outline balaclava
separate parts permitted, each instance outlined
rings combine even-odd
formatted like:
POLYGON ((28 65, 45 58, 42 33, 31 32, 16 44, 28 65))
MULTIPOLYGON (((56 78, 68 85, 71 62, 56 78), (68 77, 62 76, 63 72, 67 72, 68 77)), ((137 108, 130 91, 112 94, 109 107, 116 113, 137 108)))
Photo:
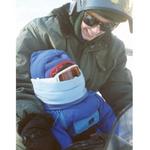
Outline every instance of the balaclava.
POLYGON ((64 51, 55 49, 51 49, 49 50, 43 50, 35 52, 31 55, 30 63, 31 83, 32 81, 34 91, 37 97, 42 101, 47 104, 54 105, 59 105, 71 103, 80 99, 86 94, 85 81, 84 77, 82 73, 78 76, 72 79, 64 81, 59 81, 53 80, 56 74, 65 68, 75 64, 64 51))

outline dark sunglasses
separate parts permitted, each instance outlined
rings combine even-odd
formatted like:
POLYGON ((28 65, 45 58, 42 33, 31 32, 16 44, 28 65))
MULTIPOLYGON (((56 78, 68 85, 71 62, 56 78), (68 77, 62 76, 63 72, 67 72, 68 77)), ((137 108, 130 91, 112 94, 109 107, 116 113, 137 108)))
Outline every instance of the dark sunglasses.
POLYGON ((91 15, 86 12, 83 17, 83 19, 84 23, 91 27, 98 26, 96 25, 100 25, 100 29, 103 31, 112 31, 117 25, 117 23, 104 23, 99 21, 98 19, 91 15))

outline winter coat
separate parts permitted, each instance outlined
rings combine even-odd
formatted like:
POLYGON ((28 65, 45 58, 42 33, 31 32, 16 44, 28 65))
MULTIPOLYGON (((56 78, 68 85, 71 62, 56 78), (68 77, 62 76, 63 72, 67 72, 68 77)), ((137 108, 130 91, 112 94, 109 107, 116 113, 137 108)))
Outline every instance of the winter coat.
POLYGON ((104 37, 99 37, 89 42, 79 40, 72 29, 69 17, 67 12, 66 7, 62 7, 47 16, 35 19, 25 26, 18 36, 16 45, 17 51, 17 68, 16 73, 17 79, 17 100, 16 104, 17 118, 19 122, 24 116, 24 114, 32 112, 42 112, 43 108, 42 103, 38 101, 34 94, 32 85, 30 80, 29 69, 30 56, 34 51, 38 50, 42 50, 50 49, 54 48, 59 49, 66 51, 69 56, 77 63, 83 72, 86 81, 86 85, 88 89, 93 90, 97 90, 101 92, 103 96, 106 100, 111 106, 115 113, 117 114, 127 105, 132 102, 132 84, 130 71, 125 67, 127 59, 126 57, 124 44, 116 37, 112 35, 108 39, 104 37))

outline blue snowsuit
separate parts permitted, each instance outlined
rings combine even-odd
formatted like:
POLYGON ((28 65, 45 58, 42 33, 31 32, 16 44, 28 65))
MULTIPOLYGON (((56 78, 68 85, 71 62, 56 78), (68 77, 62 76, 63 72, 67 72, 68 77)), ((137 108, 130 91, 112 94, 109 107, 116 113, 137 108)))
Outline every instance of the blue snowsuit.
MULTIPOLYGON (((47 84, 48 85, 44 86, 45 82, 41 84, 35 85, 35 83, 31 80, 33 84, 35 94, 43 101, 44 106, 44 110, 51 115, 52 115, 55 121, 53 126, 52 131, 54 135, 60 144, 62 149, 64 149, 71 145, 73 142, 74 137, 85 132, 90 128, 94 128, 96 132, 108 133, 111 131, 114 121, 115 123, 116 118, 111 108, 105 101, 102 96, 93 91, 88 91, 85 87, 85 83, 82 73, 80 77, 67 81, 63 82, 47 84), (68 95, 65 93, 65 88, 68 89, 68 85, 72 85, 70 92, 72 94, 68 95), (70 97, 77 98, 69 103, 65 97, 70 97), (43 92, 49 99, 42 100, 43 96, 43 92), (82 86, 75 88, 80 82, 82 86), (43 90, 47 90, 43 87, 48 87, 47 93, 43 90), (63 88, 58 85, 62 84, 63 88), (52 90, 56 92, 56 96, 55 94, 52 90), (57 91, 58 89, 63 91, 57 91), (50 101, 50 104, 46 103, 50 101), (61 104, 58 104, 59 100, 61 104), (57 105, 53 103, 57 102, 57 105), (57 89, 52 89, 55 87, 57 89), (75 89, 75 92, 73 90, 71 89, 75 89), (67 101, 67 103, 64 102, 67 101)), ((47 74, 49 74, 50 69, 63 59, 70 59, 63 51, 57 50, 49 50, 47 51, 39 51, 32 54, 31 59, 30 71, 31 73, 31 78, 34 78, 36 83, 36 78, 43 78, 48 78, 47 74)), ((38 79, 39 83, 40 79, 38 79)))
POLYGON ((111 130, 114 122, 116 118, 112 110, 108 104, 104 101, 104 99, 95 92, 91 91, 89 91, 82 101, 69 107, 63 108, 56 108, 53 110, 47 105, 43 106, 45 107, 45 111, 51 114, 55 119, 55 123, 53 128, 53 132, 55 136, 59 142, 62 148, 63 149, 64 149, 70 145, 71 145, 73 141, 72 142, 73 137, 83 132, 91 127, 95 125, 96 132, 109 133, 111 130))

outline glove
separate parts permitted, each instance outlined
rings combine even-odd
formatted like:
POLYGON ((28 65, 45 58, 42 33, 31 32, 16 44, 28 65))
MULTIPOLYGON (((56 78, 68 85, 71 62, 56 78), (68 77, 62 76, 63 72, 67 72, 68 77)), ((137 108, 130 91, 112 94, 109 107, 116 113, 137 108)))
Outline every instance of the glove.
POLYGON ((105 147, 108 140, 108 135, 102 133, 98 134, 100 133, 96 133, 92 135, 90 135, 92 136, 88 139, 77 142, 76 142, 66 149, 64 150, 105 150, 105 147))
POLYGON ((18 132, 21 136, 23 140, 23 144, 26 146, 27 150, 59 150, 60 148, 59 144, 58 143, 52 134, 50 130, 53 124, 53 119, 47 114, 29 114, 19 123, 18 132))

